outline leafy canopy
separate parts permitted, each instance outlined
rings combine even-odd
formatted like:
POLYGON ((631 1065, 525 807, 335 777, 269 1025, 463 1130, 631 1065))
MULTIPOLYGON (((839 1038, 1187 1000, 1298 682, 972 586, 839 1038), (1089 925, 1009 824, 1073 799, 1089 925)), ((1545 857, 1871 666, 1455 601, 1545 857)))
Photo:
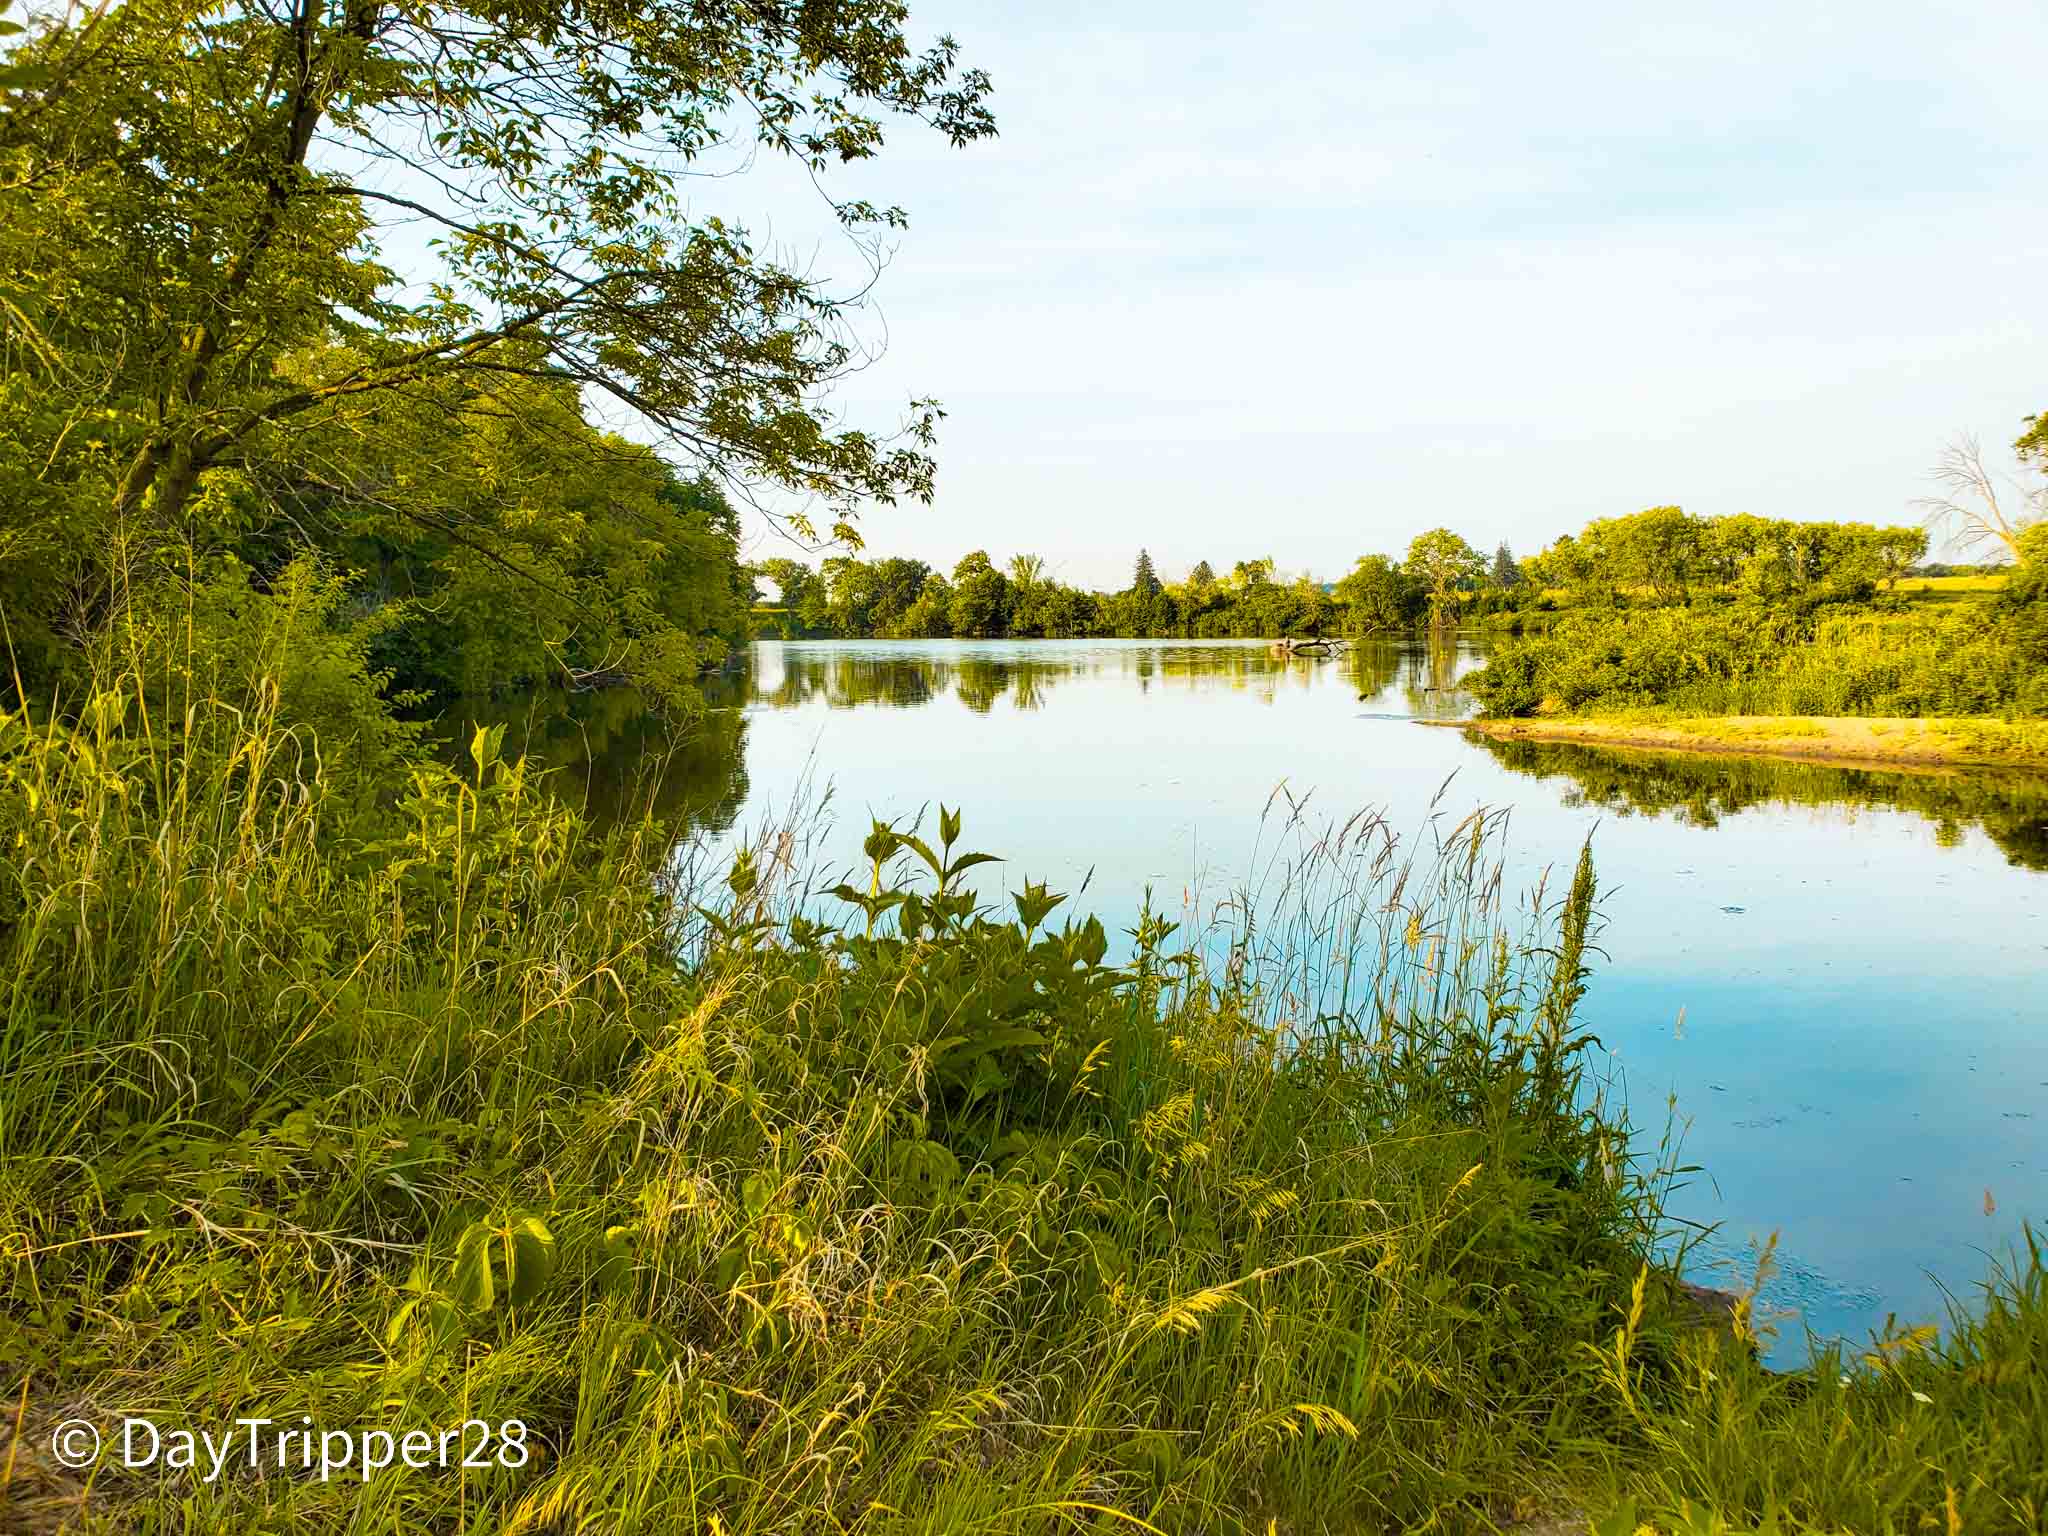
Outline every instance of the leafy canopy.
MULTIPOLYGON (((259 495, 293 480, 315 443, 349 436, 361 461, 399 462, 418 412, 484 393, 513 415, 550 394, 486 389, 509 378, 560 387, 635 415, 702 474, 728 485, 774 485, 821 502, 842 534, 858 500, 930 496, 936 404, 919 400, 889 437, 840 426, 823 404, 831 384, 859 361, 846 298, 762 255, 743 228, 689 211, 686 189, 716 151, 752 145, 819 171, 876 154, 889 118, 921 119, 957 146, 993 134, 984 74, 959 68, 950 38, 916 51, 898 0, 719 5, 690 0, 414 4, 409 0, 170 0, 34 15, 0 62, 0 314, 7 341, 0 406, 0 496, 11 512, 0 550, 0 581, 34 570, 64 599, 53 625, 85 625, 112 601, 114 531, 170 568, 217 549, 238 530, 208 480, 228 471, 259 495), (397 225, 430 238, 431 260, 402 285, 389 260, 397 225)), ((860 240, 903 222, 902 210, 842 199, 835 211, 860 240)))
POLYGON ((1483 559, 1463 538, 1447 529, 1438 528, 1419 535, 1411 542, 1404 569, 1427 590, 1432 607, 1440 611, 1454 600, 1454 595, 1462 583, 1478 579, 1486 571, 1483 559))

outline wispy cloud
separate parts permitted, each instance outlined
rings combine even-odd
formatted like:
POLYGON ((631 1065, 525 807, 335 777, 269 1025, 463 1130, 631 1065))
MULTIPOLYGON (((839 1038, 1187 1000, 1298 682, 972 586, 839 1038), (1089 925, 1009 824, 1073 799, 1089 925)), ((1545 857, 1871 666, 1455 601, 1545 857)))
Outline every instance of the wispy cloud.
MULTIPOLYGON (((890 348, 847 397, 855 416, 885 415, 912 393, 937 393, 949 407, 937 506, 875 510, 866 521, 874 548, 949 557, 971 547, 1041 549, 1075 575, 1120 576, 1140 542, 1175 564, 1261 553, 1330 571, 1438 521, 1530 548, 1586 517, 1676 500, 1697 510, 1902 519, 1942 438, 1966 426, 1996 441, 2048 402, 2041 283, 2048 11, 2008 0, 1958 10, 1896 0, 1787 6, 1744 0, 1685 17, 1606 0, 1563 8, 1504 3, 1258 8, 928 2, 913 17, 995 74, 1002 140, 957 155, 907 136, 844 185, 909 206, 914 220, 878 290, 890 348)), ((745 214, 830 269, 842 253, 807 188, 771 175, 708 185, 706 205, 745 214)))

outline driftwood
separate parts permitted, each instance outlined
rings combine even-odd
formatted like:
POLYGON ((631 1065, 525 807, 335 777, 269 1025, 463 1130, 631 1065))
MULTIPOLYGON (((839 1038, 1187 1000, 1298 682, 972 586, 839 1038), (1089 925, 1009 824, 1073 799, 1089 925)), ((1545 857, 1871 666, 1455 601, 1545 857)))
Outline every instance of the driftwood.
POLYGON ((1274 653, 1287 656, 1298 655, 1318 655, 1325 656, 1339 654, 1347 647, 1343 640, 1318 638, 1301 639, 1283 637, 1271 643, 1274 653))

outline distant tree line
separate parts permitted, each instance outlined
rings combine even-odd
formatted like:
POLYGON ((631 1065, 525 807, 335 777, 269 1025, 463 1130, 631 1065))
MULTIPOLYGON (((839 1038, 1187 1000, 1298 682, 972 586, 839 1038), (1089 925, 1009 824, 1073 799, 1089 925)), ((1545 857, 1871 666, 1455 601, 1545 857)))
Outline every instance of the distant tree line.
POLYGON ((1339 599, 1305 576, 1289 580, 1277 577, 1272 559, 1240 561, 1221 578, 1203 561, 1180 583, 1162 582, 1145 551, 1138 555, 1130 585, 1114 592, 1090 591, 1053 579, 1037 555, 1015 555, 999 568, 986 551, 974 551, 956 563, 949 575, 920 560, 898 557, 870 560, 836 557, 815 568, 793 559, 770 559, 753 568, 779 591, 779 602, 762 613, 772 631, 793 637, 975 638, 1069 638, 1105 635, 1143 636, 1240 637, 1334 633, 1343 605, 1339 599))
POLYGON ((1335 585, 1277 575, 1272 558, 1240 560, 1221 576, 1203 559, 1178 583, 1161 581, 1148 550, 1138 551, 1130 583, 1118 591, 1091 591, 1055 580, 1039 556, 1020 553, 999 567, 986 551, 971 552, 946 573, 916 558, 828 558, 817 568, 791 558, 765 560, 753 568, 780 596, 758 613, 766 631, 789 637, 981 638, 1358 636, 1558 607, 1656 606, 1755 599, 1768 603, 1858 601, 1890 586, 1926 556, 1924 529, 1748 517, 1697 518, 1676 507, 1657 507, 1629 516, 1601 519, 1520 561, 1504 542, 1488 558, 1452 530, 1437 527, 1415 537, 1403 558, 1367 554, 1335 585))
POLYGON ((1659 605, 1684 604, 1698 597, 1749 597, 1771 602, 1808 597, 1861 598, 1895 582, 1926 556, 1927 534, 1924 528, 1831 522, 1801 522, 1742 515, 1700 518, 1669 506, 1589 523, 1578 536, 1564 535, 1524 565, 1531 585, 1567 594, 1575 606, 1606 606, 1642 600, 1659 605))

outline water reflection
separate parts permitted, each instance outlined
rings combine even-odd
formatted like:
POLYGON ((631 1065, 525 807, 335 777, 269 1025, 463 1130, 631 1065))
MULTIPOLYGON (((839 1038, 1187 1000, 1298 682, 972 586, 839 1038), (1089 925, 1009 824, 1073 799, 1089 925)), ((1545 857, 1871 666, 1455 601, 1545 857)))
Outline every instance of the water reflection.
POLYGON ((1576 787, 1566 803, 1594 805, 1618 814, 1668 816, 1695 827, 1714 828, 1725 818, 1766 805, 1824 805, 1899 809, 1914 812, 1934 823, 1937 844, 1959 846, 1964 828, 1977 825, 2015 867, 2048 870, 2048 778, 1988 770, 1934 772, 1878 771, 1810 761, 1605 748, 1568 743, 1497 739, 1466 733, 1500 763, 1519 774, 1539 779, 1568 778, 1576 787))
POLYGON ((705 690, 711 706, 686 723, 674 725, 631 688, 575 693, 560 689, 538 690, 512 701, 461 701, 434 724, 433 731, 447 741, 450 760, 461 761, 476 727, 504 726, 503 753, 549 771, 556 794, 603 826, 648 815, 674 827, 717 834, 730 828, 748 797, 750 783, 745 764, 747 718, 738 708, 716 706, 718 693, 734 689, 737 678, 714 679, 705 690))
POLYGON ((1072 680, 1131 681, 1141 695, 1158 688, 1227 688, 1271 701, 1291 688, 1340 683, 1377 708, 1412 716, 1457 718, 1471 708, 1455 682, 1481 659, 1472 645, 1442 636, 1431 643, 1377 639, 1360 642, 1333 656, 1301 656, 1241 643, 1096 642, 1070 647, 1041 643, 787 643, 756 646, 750 667, 708 686, 714 702, 784 710, 819 704, 836 710, 875 706, 913 710, 951 699, 979 716, 1003 706, 1027 712, 1043 709, 1050 693, 1072 680))
MULTIPOLYGON (((1348 690, 1367 718, 1462 719, 1474 707, 1458 681, 1484 658, 1471 636, 1364 640, 1331 657, 1299 656, 1235 642, 790 643, 757 645, 744 661, 703 681, 707 710, 679 730, 671 727, 630 688, 582 694, 543 689, 513 701, 466 702, 435 726, 459 760, 476 725, 506 725, 506 748, 556 772, 557 791, 600 823, 648 813, 698 834, 725 832, 748 801, 747 715, 750 710, 920 710, 951 704, 983 718, 999 710, 1037 715, 1064 687, 1080 682, 1138 691, 1227 692, 1268 705, 1301 690, 1348 690)), ((1936 843, 1955 847, 1968 827, 1980 828, 2014 867, 2048 871, 2048 777, 1997 771, 1883 771, 1796 760, 1649 751, 1471 735, 1471 743, 1512 774, 1540 781, 1569 780, 1566 803, 1708 828, 1758 807, 1797 805, 1903 809, 1934 823, 1936 843)))

